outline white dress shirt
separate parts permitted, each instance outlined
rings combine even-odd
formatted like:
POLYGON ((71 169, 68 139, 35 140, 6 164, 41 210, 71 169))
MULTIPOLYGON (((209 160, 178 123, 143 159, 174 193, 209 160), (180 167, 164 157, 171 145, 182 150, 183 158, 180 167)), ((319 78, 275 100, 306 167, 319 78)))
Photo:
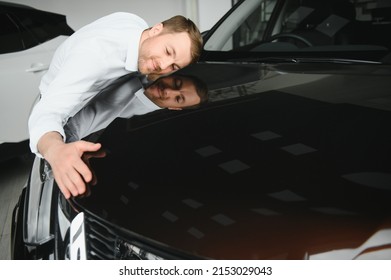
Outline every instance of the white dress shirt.
POLYGON ((72 35, 56 50, 48 71, 42 78, 40 86, 41 98, 34 108, 29 119, 30 147, 32 152, 40 156, 37 149, 37 143, 44 134, 51 131, 57 131, 65 138, 63 127, 69 118, 79 111, 85 103, 106 86, 112 79, 138 70, 138 51, 141 34, 148 26, 144 20, 133 14, 120 12, 106 16, 80 29, 72 35))
POLYGON ((65 126, 64 128, 68 141, 77 141, 97 131, 104 129, 116 118, 130 118, 133 116, 146 114, 161 108, 151 101, 144 93, 144 89, 140 80, 136 77, 131 77, 130 74, 117 79, 102 91, 88 104, 84 107, 71 118, 65 126))

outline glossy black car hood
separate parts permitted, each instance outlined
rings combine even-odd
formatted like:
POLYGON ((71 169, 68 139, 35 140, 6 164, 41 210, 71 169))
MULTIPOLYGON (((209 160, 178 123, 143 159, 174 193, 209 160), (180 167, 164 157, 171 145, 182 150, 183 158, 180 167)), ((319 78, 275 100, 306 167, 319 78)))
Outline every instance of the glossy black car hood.
POLYGON ((212 64, 206 63, 184 69, 183 73, 199 76, 209 85, 211 101, 200 109, 177 112, 162 110, 129 119, 117 118, 105 129, 92 134, 85 139, 101 142, 107 155, 103 158, 91 158, 90 163, 97 180, 89 196, 78 198, 73 201, 89 213, 121 228, 174 249, 198 257, 222 259, 241 259, 366 258, 379 251, 388 251, 391 238, 391 89, 390 68, 378 66, 350 65, 298 65, 212 64))

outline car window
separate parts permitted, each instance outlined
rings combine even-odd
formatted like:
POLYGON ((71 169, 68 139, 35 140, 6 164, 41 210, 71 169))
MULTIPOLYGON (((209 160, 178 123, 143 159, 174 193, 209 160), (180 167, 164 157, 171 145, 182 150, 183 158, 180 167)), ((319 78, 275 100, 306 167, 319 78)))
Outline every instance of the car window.
MULTIPOLYGON (((235 52, 299 52, 307 54, 316 53, 326 57, 329 53, 343 52, 347 54, 353 51, 356 58, 364 60, 378 60, 383 61, 390 56, 391 42, 391 1, 371 0, 262 0, 243 0, 221 21, 215 27, 211 29, 205 37, 204 51, 235 52), (371 52, 377 52, 375 57, 371 52)), ((339 58, 344 57, 342 53, 339 58)))
POLYGON ((68 26, 64 15, 34 9, 19 5, 1 5, 0 22, 1 26, 0 35, 1 40, 0 49, 0 54, 15 52, 30 48, 45 42, 61 35, 69 36, 73 33, 73 29, 68 26))
POLYGON ((42 43, 61 35, 71 35, 74 31, 66 24, 66 17, 62 15, 50 13, 39 11, 29 11, 21 10, 14 14, 14 15, 19 21, 24 28, 29 31, 32 36, 38 41, 42 43))
POLYGON ((19 51, 23 49, 23 44, 20 33, 17 26, 16 26, 12 20, 7 14, 1 13, 0 16, 0 27, 1 25, 0 34, 1 41, 0 48, 0 54, 12 52, 19 51))
POLYGON ((224 22, 218 29, 214 31, 211 37, 207 41, 204 47, 207 50, 216 50, 231 51, 249 45, 254 42, 262 40, 263 35, 267 26, 272 12, 276 4, 277 0, 266 0, 262 1, 256 0, 250 0, 242 3, 224 22))
MULTIPOLYGON (((298 42, 299 37, 303 39, 302 46, 305 39, 309 42, 310 46, 366 45, 371 45, 387 49, 391 47, 389 36, 384 36, 391 33, 391 2, 385 4, 384 8, 379 8, 380 1, 375 0, 365 1, 342 0, 338 1, 334 0, 327 1, 323 0, 312 1, 308 0, 288 0, 279 13, 279 19, 276 23, 272 35, 277 36, 284 34, 289 34, 296 35, 298 42)), ((287 36, 284 41, 288 41, 294 37, 287 36)))

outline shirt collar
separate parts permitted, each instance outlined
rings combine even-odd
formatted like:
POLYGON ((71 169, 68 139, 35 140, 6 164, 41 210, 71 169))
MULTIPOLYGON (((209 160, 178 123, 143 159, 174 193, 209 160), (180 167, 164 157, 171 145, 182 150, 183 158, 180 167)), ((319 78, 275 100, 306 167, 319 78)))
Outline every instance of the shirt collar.
POLYGON ((147 107, 151 109, 157 110, 158 109, 162 109, 162 108, 158 106, 149 99, 144 93, 144 89, 137 91, 135 94, 138 99, 147 107))
POLYGON ((144 30, 140 30, 136 31, 139 32, 133 37, 136 39, 133 39, 129 40, 129 44, 128 46, 125 64, 125 69, 132 72, 134 71, 138 71, 138 64, 139 46, 141 38, 141 36, 144 30))

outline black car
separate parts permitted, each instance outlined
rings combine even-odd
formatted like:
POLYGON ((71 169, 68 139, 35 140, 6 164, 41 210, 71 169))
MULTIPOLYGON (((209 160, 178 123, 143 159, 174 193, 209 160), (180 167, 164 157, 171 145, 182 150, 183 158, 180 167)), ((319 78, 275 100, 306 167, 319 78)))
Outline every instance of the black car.
MULTIPOLYGON (((203 61, 176 72, 175 76, 195 77, 205 83, 209 90, 209 102, 197 109, 177 111, 161 110, 129 118, 119 108, 126 108, 129 77, 122 77, 98 95, 67 123, 66 128, 68 142, 80 139, 102 143, 103 150, 96 154, 86 154, 85 158, 94 173, 96 184, 90 186, 88 194, 67 200, 61 194, 53 179, 49 165, 42 159, 36 159, 28 182, 14 211, 12 234, 12 258, 19 259, 391 259, 391 91, 391 66, 388 61, 390 51, 389 38, 384 36, 378 40, 360 45, 339 45, 326 52, 302 52, 298 46, 289 46, 289 51, 258 51, 252 53, 247 50, 205 50, 203 61)), ((205 46, 222 27, 238 9, 253 11, 256 3, 262 4, 259 10, 277 21, 278 15, 287 10, 286 5, 307 1, 250 1, 241 1, 206 36, 205 46)), ((268 42, 264 44, 295 45, 288 37, 286 42, 268 42)), ((389 28, 391 23, 384 20, 381 29, 389 28)), ((361 6, 366 1, 350 1, 361 6)))

